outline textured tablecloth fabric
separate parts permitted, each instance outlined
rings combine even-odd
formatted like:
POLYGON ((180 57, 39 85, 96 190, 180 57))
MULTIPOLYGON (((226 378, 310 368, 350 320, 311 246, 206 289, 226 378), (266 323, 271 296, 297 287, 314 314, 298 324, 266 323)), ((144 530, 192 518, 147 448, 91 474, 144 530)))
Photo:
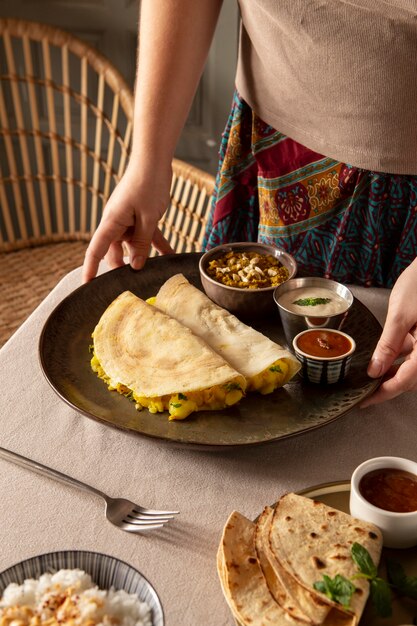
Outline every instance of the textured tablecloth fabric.
MULTIPOLYGON (((106 521, 102 501, 96 497, 38 475, 0 459, 0 570, 31 556, 63 549, 79 549, 103 552, 125 560, 138 569, 152 582, 160 596, 164 608, 167 626, 224 626, 234 623, 219 586, 216 568, 216 551, 225 521, 234 508, 251 519, 286 492, 325 482, 348 479, 354 467, 367 458, 382 455, 405 456, 416 460, 416 394, 407 394, 382 405, 363 410, 355 409, 330 424, 302 435, 266 445, 212 452, 175 446, 112 428, 78 414, 58 397, 43 376, 38 360, 38 339, 46 319, 55 306, 81 283, 81 270, 77 269, 66 276, 0 351, 1 409, 0 445, 67 473, 112 495, 125 497, 149 507, 179 509, 181 513, 175 522, 164 528, 146 535, 133 535, 123 532, 106 521)), ((388 290, 353 288, 354 294, 371 309, 382 323, 386 313, 388 290)))

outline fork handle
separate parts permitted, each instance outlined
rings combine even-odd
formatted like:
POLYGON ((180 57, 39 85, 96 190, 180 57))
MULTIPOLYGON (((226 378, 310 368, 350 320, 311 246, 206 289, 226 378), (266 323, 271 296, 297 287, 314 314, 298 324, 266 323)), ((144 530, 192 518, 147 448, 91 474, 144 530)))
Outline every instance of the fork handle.
POLYGON ((106 500, 106 495, 102 492, 89 485, 78 480, 33 460, 29 458, 22 456, 15 452, 0 447, 0 457, 4 459, 12 462, 20 466, 31 470, 39 474, 44 475, 88 492, 91 492, 101 497, 106 500))

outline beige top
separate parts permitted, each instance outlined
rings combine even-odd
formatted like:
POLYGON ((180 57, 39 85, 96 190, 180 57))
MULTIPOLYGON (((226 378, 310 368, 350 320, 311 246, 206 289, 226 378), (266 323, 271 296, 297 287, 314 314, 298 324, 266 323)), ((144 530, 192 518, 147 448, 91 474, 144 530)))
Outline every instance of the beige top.
POLYGON ((262 119, 286 135, 323 155, 367 169, 392 173, 417 174, 417 0, 239 0, 242 18, 241 40, 236 82, 239 93, 262 119))

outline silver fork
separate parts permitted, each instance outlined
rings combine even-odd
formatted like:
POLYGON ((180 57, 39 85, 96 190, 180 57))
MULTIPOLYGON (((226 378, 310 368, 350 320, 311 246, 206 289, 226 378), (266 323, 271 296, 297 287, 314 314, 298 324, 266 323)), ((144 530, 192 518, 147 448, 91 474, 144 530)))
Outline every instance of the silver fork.
POLYGON ((179 511, 153 510, 142 507, 126 499, 120 498, 112 498, 99 490, 74 478, 28 458, 20 455, 16 453, 0 447, 0 457, 11 462, 40 474, 50 477, 62 482, 99 496, 104 499, 106 504, 105 509, 105 514, 108 520, 116 526, 128 532, 137 533, 160 528, 177 514, 179 511))

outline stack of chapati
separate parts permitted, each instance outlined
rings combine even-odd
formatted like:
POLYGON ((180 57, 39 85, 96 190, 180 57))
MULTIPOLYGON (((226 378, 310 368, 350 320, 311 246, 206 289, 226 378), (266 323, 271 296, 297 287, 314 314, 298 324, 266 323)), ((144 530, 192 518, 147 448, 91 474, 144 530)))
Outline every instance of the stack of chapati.
POLYGON ((362 578, 354 578, 355 590, 348 609, 314 589, 314 583, 323 579, 323 573, 333 579, 338 574, 350 580, 359 571, 351 556, 351 547, 355 541, 367 549, 375 564, 379 563, 382 547, 382 537, 378 528, 312 499, 290 493, 282 497, 274 508, 266 507, 255 523, 247 519, 238 512, 233 512, 226 523, 218 552, 218 571, 224 595, 237 622, 243 626, 301 626, 305 625, 354 626, 358 624, 369 594, 369 582, 362 578))

